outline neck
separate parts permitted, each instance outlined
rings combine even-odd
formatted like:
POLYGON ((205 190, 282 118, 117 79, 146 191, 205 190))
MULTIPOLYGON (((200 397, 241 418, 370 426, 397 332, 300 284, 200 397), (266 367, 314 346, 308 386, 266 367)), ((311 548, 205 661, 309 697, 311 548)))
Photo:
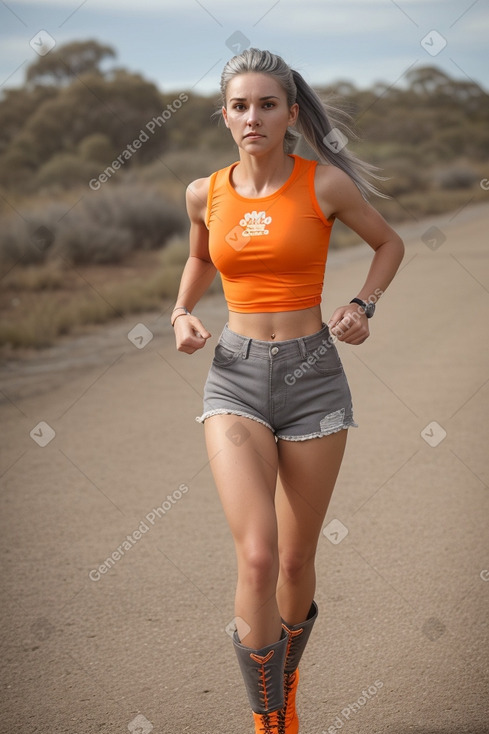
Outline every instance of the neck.
POLYGON ((281 187, 290 175, 294 166, 294 160, 282 150, 276 150, 261 156, 252 156, 240 149, 240 162, 233 172, 233 181, 236 189, 246 191, 248 196, 265 196, 269 190, 275 190, 281 187))

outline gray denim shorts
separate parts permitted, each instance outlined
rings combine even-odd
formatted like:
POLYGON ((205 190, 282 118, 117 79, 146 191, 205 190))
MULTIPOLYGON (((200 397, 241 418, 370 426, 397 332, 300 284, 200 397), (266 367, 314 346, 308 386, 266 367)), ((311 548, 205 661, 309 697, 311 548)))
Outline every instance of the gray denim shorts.
POLYGON ((204 413, 195 419, 201 423, 211 416, 221 414, 233 414, 256 420, 271 429, 277 439, 297 441, 324 436, 356 425, 353 419, 351 394, 339 355, 326 325, 314 334, 294 339, 274 342, 255 340, 233 332, 226 325, 220 336, 204 388, 204 413))

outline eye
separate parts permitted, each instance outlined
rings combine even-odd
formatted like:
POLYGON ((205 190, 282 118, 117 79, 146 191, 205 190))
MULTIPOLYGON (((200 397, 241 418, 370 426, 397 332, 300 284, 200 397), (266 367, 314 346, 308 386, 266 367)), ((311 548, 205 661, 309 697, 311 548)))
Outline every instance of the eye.
POLYGON ((264 106, 266 109, 270 109, 276 106, 275 105, 273 102, 266 102, 264 105, 264 106))
POLYGON ((236 111, 241 111, 245 109, 245 108, 244 104, 240 103, 236 103, 233 105, 233 109, 238 110, 236 111))

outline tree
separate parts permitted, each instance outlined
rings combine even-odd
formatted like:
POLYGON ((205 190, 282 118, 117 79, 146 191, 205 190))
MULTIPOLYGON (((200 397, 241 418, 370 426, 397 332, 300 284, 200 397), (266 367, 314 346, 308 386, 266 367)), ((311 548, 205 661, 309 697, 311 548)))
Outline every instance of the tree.
POLYGON ((417 69, 413 69, 406 74, 406 78, 409 84, 411 90, 421 97, 426 96, 430 97, 447 94, 447 90, 452 88, 452 81, 449 76, 440 69, 435 67, 424 67, 417 69))
POLYGON ((118 152, 112 144, 108 136, 99 132, 95 132, 83 138, 78 145, 77 151, 80 157, 85 161, 98 162, 96 163, 105 164, 115 158, 118 152))
POLYGON ((6 89, 1 92, 0 99, 0 155, 6 152, 10 145, 12 140, 19 134, 26 122, 36 110, 39 107, 46 101, 53 98, 58 94, 58 90, 53 87, 37 87, 32 90, 24 88, 18 89, 6 89))
POLYGON ((103 74, 100 68, 100 64, 105 58, 116 58, 116 52, 111 46, 99 44, 96 40, 72 42, 61 47, 58 50, 54 49, 47 54, 41 57, 27 68, 26 77, 27 83, 36 84, 52 84, 59 86, 70 83, 75 78, 87 72, 95 72, 99 74, 103 74))
MULTIPOLYGON (((124 170, 151 161, 168 146, 168 128, 166 124, 154 125, 151 133, 146 124, 161 114, 164 100, 154 84, 146 81, 139 75, 120 70, 107 78, 95 72, 84 74, 82 78, 58 90, 54 97, 49 97, 23 121, 22 127, 9 143, 2 156, 0 152, 0 169, 8 159, 22 161, 26 175, 49 162, 50 158, 59 154, 86 155, 85 146, 79 147, 86 138, 97 134, 102 135, 107 143, 104 153, 99 145, 97 160, 107 165, 143 133, 144 145, 138 145, 137 154, 124 158, 124 170)), ((13 170, 12 165, 8 165, 8 175, 0 172, 0 181, 7 185, 13 170)), ((61 170, 61 166, 55 166, 54 170, 61 170)), ((48 168, 51 179, 52 170, 48 168)), ((15 179, 20 180, 16 174, 15 179)))

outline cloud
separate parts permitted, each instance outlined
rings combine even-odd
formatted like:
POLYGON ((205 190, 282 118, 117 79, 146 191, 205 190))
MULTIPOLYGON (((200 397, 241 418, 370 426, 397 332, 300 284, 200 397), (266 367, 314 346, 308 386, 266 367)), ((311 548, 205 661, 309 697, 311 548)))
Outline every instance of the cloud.
POLYGON ((139 23, 169 22, 177 20, 183 25, 200 24, 202 30, 213 26, 227 28, 233 26, 246 32, 266 30, 272 36, 283 30, 306 34, 311 38, 317 38, 324 34, 341 33, 348 37, 361 36, 371 33, 387 33, 394 27, 414 30, 416 26, 423 29, 428 21, 442 27, 447 27, 459 18, 459 22, 477 24, 474 18, 483 19, 476 6, 462 7, 458 0, 327 0, 247 0, 245 6, 225 0, 179 0, 178 4, 171 0, 147 0, 143 3, 125 0, 97 0, 93 2, 79 2, 75 0, 31 0, 14 4, 16 13, 20 18, 35 15, 38 21, 42 21, 43 14, 63 16, 78 24, 85 18, 115 12, 120 23, 121 17, 136 16, 139 23))
POLYGON ((460 4, 452 0, 402 0, 398 2, 391 0, 313 0, 247 0, 245 6, 225 0, 179 0, 178 4, 171 0, 145 0, 144 5, 132 0, 98 0, 94 3, 81 3, 77 6, 73 0, 29 0, 29 2, 17 2, 15 7, 18 14, 22 15, 22 9, 44 9, 48 11, 56 8, 65 10, 67 15, 88 10, 92 13, 103 13, 107 11, 115 11, 119 13, 143 15, 148 14, 165 16, 193 12, 200 12, 223 23, 233 17, 238 18, 241 24, 248 22, 252 25, 267 18, 274 23, 285 23, 290 27, 298 23, 313 33, 318 29, 309 23, 319 20, 328 22, 332 28, 349 28, 353 33, 372 28, 382 29, 394 13, 400 13, 408 7, 428 11, 431 5, 434 8, 442 6, 446 12, 452 5, 454 12, 460 12, 460 4), (361 28, 357 22, 361 18, 361 28))

